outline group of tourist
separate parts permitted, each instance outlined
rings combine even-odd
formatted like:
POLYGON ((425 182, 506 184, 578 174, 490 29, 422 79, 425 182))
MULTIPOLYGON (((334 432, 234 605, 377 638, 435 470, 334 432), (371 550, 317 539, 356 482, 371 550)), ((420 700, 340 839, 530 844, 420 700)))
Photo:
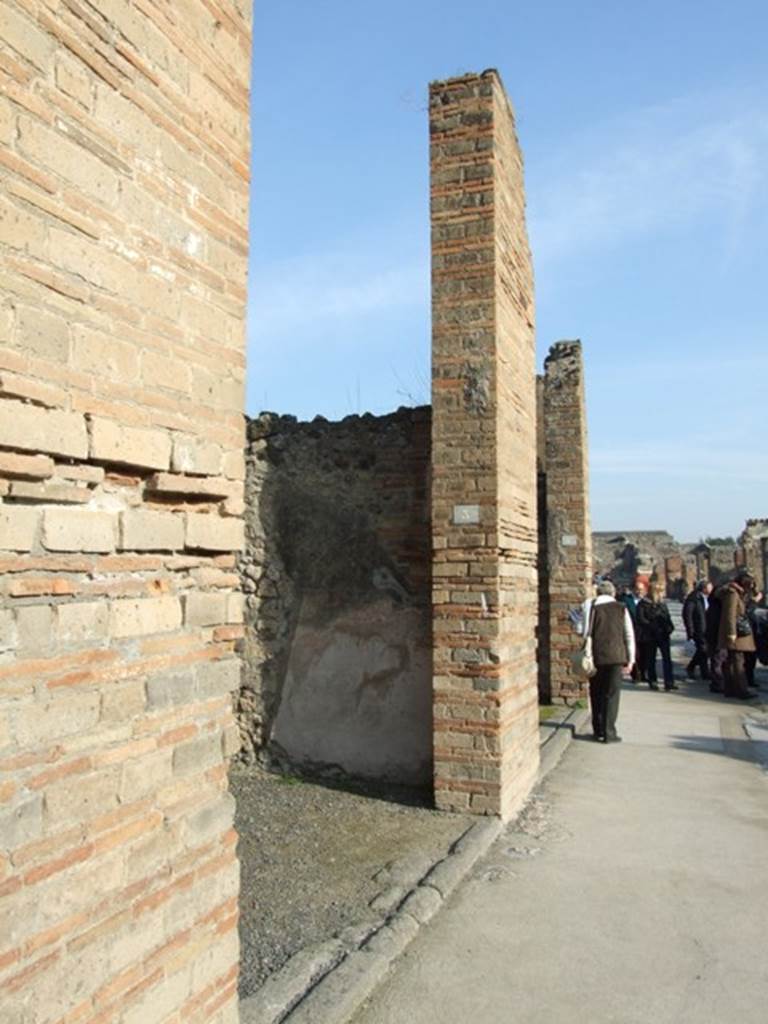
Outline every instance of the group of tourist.
POLYGON ((709 691, 744 700, 750 699, 756 690, 755 671, 758 659, 768 664, 768 610, 762 607, 764 594, 756 590, 755 580, 747 570, 741 569, 733 580, 716 588, 709 581, 701 581, 686 598, 683 607, 683 619, 688 640, 694 646, 694 653, 686 669, 687 678, 694 679, 697 667, 703 680, 709 680, 709 691))
MULTIPOLYGON (((686 668, 687 679, 694 679, 697 668, 702 679, 709 681, 711 691, 734 699, 749 700, 754 696, 758 645, 763 634, 762 593, 756 591, 754 578, 747 569, 740 569, 733 579, 715 588, 711 582, 702 579, 685 599, 683 606, 683 622, 693 654, 686 668)), ((632 670, 632 681, 648 683, 650 689, 659 690, 656 665, 657 655, 661 658, 665 690, 678 689, 674 676, 671 654, 671 638, 674 628, 670 613, 657 584, 646 585, 642 579, 637 579, 633 588, 622 593, 619 600, 627 609, 635 631, 638 658, 632 670)))
MULTIPOLYGON (((659 585, 638 578, 632 589, 626 589, 617 599, 615 585, 608 579, 597 580, 596 596, 585 603, 580 627, 596 670, 590 677, 590 698, 594 739, 608 743, 621 741, 616 729, 622 674, 628 672, 635 683, 646 682, 651 690, 658 690, 657 659, 661 660, 664 690, 677 690, 671 655, 671 638, 675 626, 659 585)), ((730 698, 749 700, 755 696, 755 670, 757 659, 768 665, 768 610, 761 606, 763 594, 756 591, 755 580, 746 569, 740 569, 733 579, 715 588, 709 581, 701 581, 685 599, 682 618, 693 654, 686 668, 687 678, 694 679, 697 668, 702 679, 708 680, 712 691, 730 698)))

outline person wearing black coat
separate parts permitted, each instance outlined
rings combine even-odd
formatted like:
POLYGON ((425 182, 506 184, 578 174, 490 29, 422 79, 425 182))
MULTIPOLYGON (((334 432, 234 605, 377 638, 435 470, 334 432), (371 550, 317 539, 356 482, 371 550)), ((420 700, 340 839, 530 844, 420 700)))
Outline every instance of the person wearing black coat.
POLYGON ((686 598, 683 607, 682 614, 688 640, 693 642, 696 650, 686 668, 686 675, 688 679, 695 679, 695 668, 699 668, 702 681, 710 679, 707 641, 706 637, 707 629, 706 625, 709 596, 712 591, 712 584, 706 580, 701 580, 686 598))
POLYGON ((714 693, 722 693, 724 689, 724 679, 723 668, 728 652, 719 647, 720 622, 722 615, 723 586, 719 586, 713 590, 709 596, 708 607, 706 613, 706 628, 705 637, 710 663, 710 691, 714 693))
POLYGON ((657 584, 652 583, 648 592, 648 597, 639 602, 637 609, 638 637, 640 647, 643 652, 649 688, 658 691, 656 665, 657 652, 661 655, 665 690, 674 690, 678 688, 674 681, 671 653, 671 635, 674 628, 667 605, 661 598, 660 590, 657 584))

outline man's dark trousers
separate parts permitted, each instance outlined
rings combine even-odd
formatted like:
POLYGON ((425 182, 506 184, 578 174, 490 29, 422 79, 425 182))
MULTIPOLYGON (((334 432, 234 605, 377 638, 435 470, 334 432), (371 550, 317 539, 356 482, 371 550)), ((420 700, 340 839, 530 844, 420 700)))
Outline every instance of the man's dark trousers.
POLYGON ((695 640, 695 652, 688 664, 686 668, 686 675, 693 679, 696 667, 699 667, 702 681, 709 678, 709 661, 707 649, 705 641, 701 640, 695 640))
POLYGON ((592 711, 592 720, 593 732, 596 738, 610 741, 616 738, 616 721, 618 715, 622 675, 622 665, 617 665, 598 666, 596 674, 590 679, 590 700, 592 711))

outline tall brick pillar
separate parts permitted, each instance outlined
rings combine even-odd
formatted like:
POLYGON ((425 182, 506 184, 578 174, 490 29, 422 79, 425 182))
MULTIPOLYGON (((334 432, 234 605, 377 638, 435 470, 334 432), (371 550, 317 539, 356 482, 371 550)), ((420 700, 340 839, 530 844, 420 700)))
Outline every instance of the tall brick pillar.
POLYGON ((522 162, 511 109, 498 74, 492 70, 432 84, 430 92, 433 345, 433 480, 434 768, 436 804, 442 808, 508 816, 520 806, 533 782, 538 764, 538 730, 535 635, 537 611, 536 460, 533 280, 525 224, 522 162))
POLYGON ((540 521, 546 558, 541 582, 548 621, 541 624, 541 641, 549 674, 541 688, 543 698, 559 700, 585 696, 585 684, 572 670, 570 657, 581 641, 569 619, 569 611, 582 603, 591 592, 592 558, 588 486, 588 457, 582 350, 580 341, 562 341, 552 346, 546 359, 539 399, 544 480, 544 516, 540 521))
POLYGON ((238 867, 226 762, 239 745, 231 698, 239 686, 242 603, 234 557, 243 537, 245 321, 249 144, 250 3, 196 0, 183 3, 0 0, 0 750, 0 1020, 5 1024, 230 1024, 238 1020, 238 867))

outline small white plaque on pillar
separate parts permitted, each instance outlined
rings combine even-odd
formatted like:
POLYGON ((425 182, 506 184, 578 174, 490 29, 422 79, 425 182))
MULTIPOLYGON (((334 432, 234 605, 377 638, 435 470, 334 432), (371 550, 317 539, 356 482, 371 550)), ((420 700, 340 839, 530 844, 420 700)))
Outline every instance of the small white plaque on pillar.
POLYGON ((454 505, 453 510, 453 518, 452 520, 454 525, 472 525, 480 523, 480 505, 454 505))
POLYGON ((564 547, 576 547, 578 544, 578 539, 577 535, 569 534, 564 534, 561 538, 561 545, 564 547))

